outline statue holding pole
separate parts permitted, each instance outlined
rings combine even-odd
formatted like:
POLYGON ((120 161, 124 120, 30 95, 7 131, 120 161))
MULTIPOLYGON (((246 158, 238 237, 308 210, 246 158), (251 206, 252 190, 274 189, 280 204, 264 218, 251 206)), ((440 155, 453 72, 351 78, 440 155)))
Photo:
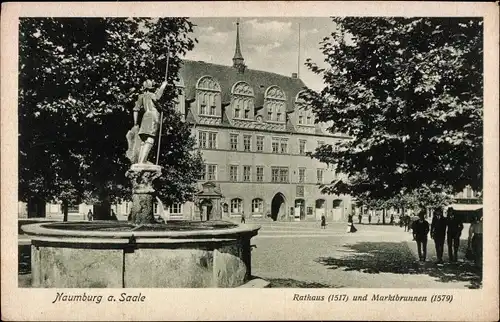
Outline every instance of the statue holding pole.
POLYGON ((128 143, 128 148, 126 155, 132 164, 126 175, 131 181, 132 185, 132 204, 131 211, 129 215, 129 221, 139 224, 147 224, 155 222, 153 210, 154 197, 155 191, 153 185, 153 181, 161 175, 162 168, 158 164, 161 139, 161 132, 163 113, 159 113, 155 106, 155 102, 159 101, 167 85, 168 60, 169 52, 167 55, 167 64, 165 78, 158 90, 153 91, 153 82, 147 79, 143 84, 143 92, 139 95, 137 100, 133 109, 133 116, 134 126, 128 132, 126 136, 128 143), (151 150, 154 144, 159 131, 158 146, 158 151, 155 164, 148 161, 151 150), (144 110, 142 117, 139 124, 139 111, 144 110))

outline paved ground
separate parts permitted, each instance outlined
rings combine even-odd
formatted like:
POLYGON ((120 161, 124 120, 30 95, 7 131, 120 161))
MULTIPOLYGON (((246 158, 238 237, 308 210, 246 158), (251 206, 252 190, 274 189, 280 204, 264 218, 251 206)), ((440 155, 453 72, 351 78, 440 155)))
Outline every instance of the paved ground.
MULTIPOLYGON (((412 240, 412 235, 397 226, 365 225, 355 225, 359 230, 355 233, 346 233, 346 224, 330 223, 323 231, 317 222, 264 222, 258 235, 251 240, 255 247, 252 252, 252 274, 272 282, 270 287, 289 287, 304 288, 309 287, 390 288, 477 288, 481 286, 481 271, 463 259, 466 243, 462 241, 459 263, 438 266, 433 263, 436 259, 433 241, 429 239, 428 248, 428 263, 418 264, 416 245, 412 240)), ((19 286, 30 286, 29 240, 21 236, 19 245, 19 286)), ((445 249, 445 261, 448 253, 445 249)))
MULTIPOLYGON (((346 225, 331 223, 325 230, 321 230, 318 223, 288 223, 270 222, 261 224, 262 228, 258 236, 251 240, 257 246, 252 253, 252 270, 253 275, 269 280, 274 287, 345 287, 382 288, 386 287, 417 288, 479 288, 481 280, 480 271, 468 262, 463 260, 463 252, 466 243, 462 242, 462 250, 460 263, 438 266, 433 263, 436 259, 433 242, 429 240, 428 263, 420 264, 416 261, 417 255, 416 244, 412 240, 412 235, 398 226, 356 225, 358 232, 351 234, 345 232, 346 225)), ((445 260, 448 254, 445 249, 445 260)))

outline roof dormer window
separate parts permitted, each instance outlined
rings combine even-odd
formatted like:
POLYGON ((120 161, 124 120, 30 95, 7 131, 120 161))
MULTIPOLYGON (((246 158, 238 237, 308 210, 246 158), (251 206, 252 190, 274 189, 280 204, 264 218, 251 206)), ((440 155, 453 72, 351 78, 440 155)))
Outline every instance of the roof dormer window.
POLYGON ((220 104, 221 92, 221 88, 219 84, 215 79, 210 76, 202 76, 198 81, 196 85, 196 94, 198 105, 198 110, 200 115, 220 116, 221 112, 220 104))
POLYGON ((270 86, 265 92, 264 101, 264 105, 268 111, 268 121, 275 122, 284 122, 285 117, 284 114, 286 110, 286 98, 285 94, 282 89, 277 86, 270 86))
POLYGON ((234 84, 231 89, 231 98, 234 118, 253 119, 254 117, 254 92, 251 86, 245 82, 241 81, 234 84))

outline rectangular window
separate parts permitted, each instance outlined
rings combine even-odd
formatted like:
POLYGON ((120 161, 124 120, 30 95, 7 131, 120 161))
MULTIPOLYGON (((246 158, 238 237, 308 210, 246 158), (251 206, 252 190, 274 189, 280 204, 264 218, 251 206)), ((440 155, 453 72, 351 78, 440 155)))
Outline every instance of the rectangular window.
POLYGON ((182 204, 180 203, 174 203, 169 207, 169 211, 170 215, 182 215, 182 204))
POLYGON ((261 199, 256 199, 252 200, 252 213, 263 213, 263 200, 261 199))
POLYGON ((262 136, 258 136, 256 137, 257 143, 256 141, 257 146, 257 150, 258 152, 262 152, 263 150, 264 141, 264 137, 262 136))
POLYGON ((230 168, 230 181, 236 182, 237 180, 238 182, 238 166, 234 165, 231 165, 230 168))
POLYGON ((323 182, 323 169, 317 169, 317 183, 322 184, 323 182))
POLYGON ((244 135, 244 151, 251 151, 251 140, 252 136, 250 135, 244 135))
POLYGON ((311 121, 311 116, 309 115, 307 115, 307 119, 306 124, 312 124, 311 121))
POLYGON ((240 100, 238 99, 237 98, 234 102, 234 116, 235 118, 239 118, 241 117, 240 113, 241 111, 240 100))
POLYGON ((216 149, 217 145, 216 143, 217 141, 217 133, 213 132, 209 132, 208 135, 208 148, 211 149, 216 149))
POLYGON ((216 106, 214 105, 213 104, 210 108, 210 115, 214 115, 215 117, 216 113, 216 106))
POLYGON ((279 111, 276 113, 276 121, 280 122, 282 118, 281 114, 282 115, 279 111))
POLYGON ((282 154, 284 154, 288 153, 288 140, 286 139, 281 139, 281 141, 280 145, 281 149, 280 150, 282 154))
POLYGON ((231 150, 238 150, 238 134, 230 134, 230 146, 231 150))
POLYGON ((263 176, 264 178, 263 170, 264 170, 262 166, 257 166, 256 169, 256 181, 259 182, 263 182, 263 176))
POLYGON ((232 199, 231 202, 231 214, 238 214, 242 212, 242 200, 240 199, 232 199))
POLYGON ((207 132, 204 132, 200 131, 199 134, 199 148, 206 148, 207 132))
POLYGON ((244 118, 249 119, 250 117, 250 110, 245 110, 244 113, 244 118))
POLYGON ((304 123, 303 116, 303 115, 299 115, 298 120, 298 124, 303 124, 304 123))
POLYGON ((272 138, 272 152, 275 153, 279 153, 279 140, 280 142, 279 138, 272 138))
POLYGON ((243 171, 243 181, 248 182, 250 181, 251 175, 251 167, 249 166, 244 166, 243 171))
POLYGON ((217 166, 212 164, 208 164, 207 167, 206 174, 207 172, 206 180, 212 181, 210 180, 216 180, 216 172, 217 166))
POLYGON ((272 106, 269 106, 268 109, 268 120, 272 121, 273 111, 272 106))
POLYGON ((305 170, 307 169, 303 168, 299 168, 299 183, 304 183, 305 181, 305 170))
POLYGON ((201 169, 200 177, 199 180, 206 180, 206 165, 204 165, 201 169))
POLYGON ((270 181, 275 182, 279 182, 279 168, 275 167, 272 167, 271 172, 272 170, 272 180, 270 181))
POLYGON ((200 114, 203 115, 207 114, 207 99, 206 94, 200 94, 200 114))
POLYGON ((282 168, 284 167, 280 168, 280 182, 281 182, 285 183, 289 181, 288 170, 288 168, 282 168))
POLYGON ((299 154, 301 155, 305 155, 306 153, 306 140, 299 140, 299 154))

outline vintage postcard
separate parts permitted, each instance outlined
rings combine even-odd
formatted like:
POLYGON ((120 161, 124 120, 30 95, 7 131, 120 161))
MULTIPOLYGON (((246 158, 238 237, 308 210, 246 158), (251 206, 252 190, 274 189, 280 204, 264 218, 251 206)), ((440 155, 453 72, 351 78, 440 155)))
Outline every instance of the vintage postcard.
POLYGON ((498 209, 499 9, 494 3, 373 2, 231 2, 51 3, 8 3, 2 5, 1 46, 1 98, 2 320, 20 320, 413 320, 498 321, 498 209))

